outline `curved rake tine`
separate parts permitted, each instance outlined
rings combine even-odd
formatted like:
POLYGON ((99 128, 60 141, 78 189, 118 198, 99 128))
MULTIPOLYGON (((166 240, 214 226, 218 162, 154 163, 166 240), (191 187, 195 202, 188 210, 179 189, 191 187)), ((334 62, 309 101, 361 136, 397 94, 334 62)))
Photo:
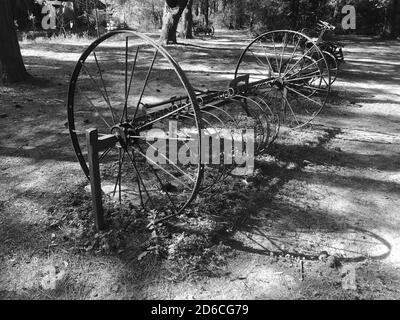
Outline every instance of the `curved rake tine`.
MULTIPOLYGON (((224 124, 222 120, 220 119, 215 115, 205 110, 201 110, 201 112, 209 115, 212 117, 216 118, 222 125, 223 128, 224 126, 224 124)), ((214 126, 207 120, 203 118, 202 120, 212 128, 214 129, 217 134, 218 132, 219 137, 221 138, 220 130, 217 130, 215 126, 214 126)), ((224 173, 224 169, 218 171, 223 171, 214 179, 214 185, 218 182, 223 175, 224 173)), ((212 183, 211 185, 207 187, 203 190, 207 190, 209 188, 213 187, 212 183)), ((210 136, 212 136, 211 132, 206 128, 207 131, 210 136)), ((222 167, 225 168, 225 164, 223 162, 222 167)), ((222 165, 220 164, 219 164, 220 166, 222 165)), ((207 106, 210 107, 212 106, 207 106)), ((220 154, 221 156, 221 151, 220 154)))
MULTIPOLYGON (((138 186, 140 196, 142 205, 143 207, 146 206, 147 202, 151 202, 154 207, 154 205, 153 201, 148 191, 146 185, 145 185, 137 167, 134 160, 134 155, 131 156, 128 150, 127 153, 127 154, 130 159, 136 173, 138 186), (146 203, 143 204, 143 199, 142 197, 140 183, 141 183, 143 187, 148 199, 147 199, 146 203)), ((133 152, 132 153, 133 155, 133 152)))
POLYGON ((183 182, 172 174, 163 168, 159 165, 153 160, 148 157, 141 151, 133 147, 134 150, 139 153, 139 154, 150 162, 159 169, 172 178, 188 189, 191 189, 188 185, 183 182))
MULTIPOLYGON (((261 111, 260 114, 256 113, 257 117, 256 122, 257 120, 259 124, 262 129, 262 140, 260 141, 264 141, 265 135, 265 129, 262 122, 261 123, 261 119, 260 119, 264 113, 264 111, 259 103, 253 99, 249 97, 241 95, 235 95, 238 97, 243 99, 248 100, 254 103, 258 108, 261 111)), ((262 145, 265 143, 264 142, 261 142, 259 147, 258 145, 258 152, 262 152, 263 150, 261 146, 262 145)), ((267 123, 268 125, 268 119, 265 119, 267 123)), ((269 134, 267 131, 267 136, 268 138, 269 134)), ((268 127, 267 130, 268 132, 268 127)))
MULTIPOLYGON (((164 154, 160 153, 159 154, 166 160, 167 160, 170 165, 171 165, 182 174, 187 177, 190 181, 195 182, 195 180, 189 175, 181 169, 175 164, 167 157, 164 154)), ((153 150, 158 151, 155 147, 148 142, 146 140, 147 145, 153 149, 153 150)))
MULTIPOLYGON (((171 197, 168 191, 161 188, 160 189, 159 187, 160 191, 165 192, 168 198, 174 209, 174 210, 179 211, 176 206, 171 197)), ((153 172, 153 173, 158 181, 161 187, 165 186, 164 185, 158 175, 154 168, 150 165, 149 166, 153 172)), ((143 150, 142 150, 139 145, 140 153, 143 154, 143 150)))
MULTIPOLYGON (((165 119, 170 117, 182 110, 186 109, 187 107, 191 105, 191 103, 188 104, 183 106, 173 111, 158 118, 145 123, 144 125, 140 126, 139 126, 138 130, 142 130, 144 128, 148 127, 148 126, 165 119)), ((182 116, 181 114, 180 116, 182 116)))
POLYGON ((273 135, 271 138, 270 130, 271 132, 271 127, 270 122, 272 122, 274 119, 274 115, 272 111, 265 100, 262 97, 256 96, 260 103, 265 105, 264 114, 268 111, 269 114, 271 118, 271 121, 269 121, 268 122, 269 118, 267 118, 267 139, 266 148, 269 147, 269 146, 274 139, 273 135))

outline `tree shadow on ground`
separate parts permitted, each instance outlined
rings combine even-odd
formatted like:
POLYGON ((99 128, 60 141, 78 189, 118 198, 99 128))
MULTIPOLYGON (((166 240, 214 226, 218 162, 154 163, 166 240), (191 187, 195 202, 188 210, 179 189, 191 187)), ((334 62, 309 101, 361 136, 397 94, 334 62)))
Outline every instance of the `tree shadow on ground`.
MULTIPOLYGON (((344 218, 322 210, 312 203, 288 203, 286 198, 279 200, 279 195, 284 185, 294 179, 302 179, 297 172, 268 169, 275 172, 264 176, 269 180, 278 180, 276 184, 269 188, 262 188, 258 191, 253 189, 249 190, 247 205, 238 211, 227 210, 227 215, 222 214, 213 216, 219 228, 212 233, 213 242, 217 244, 221 242, 237 250, 246 252, 272 256, 284 256, 289 255, 293 257, 309 260, 318 260, 321 252, 326 251, 338 257, 341 262, 358 262, 369 258, 380 260, 387 258, 391 251, 391 244, 382 237, 375 233, 347 222, 344 218), (220 226, 230 226, 228 230, 220 226)), ((175 232, 184 232, 188 234, 201 234, 201 232, 194 230, 189 226, 178 226, 174 225, 170 228, 175 232)))
MULTIPOLYGON (((329 188, 342 188, 367 192, 381 191, 387 193, 395 194, 399 187, 398 183, 357 176, 342 176, 337 172, 308 171, 307 166, 318 165, 326 167, 343 167, 360 170, 375 168, 383 170, 397 170, 400 166, 400 162, 393 162, 393 157, 381 155, 370 156, 354 153, 348 153, 325 148, 327 144, 339 134, 340 130, 331 129, 312 146, 289 144, 278 141, 269 152, 276 160, 266 162, 262 160, 256 161, 256 167, 260 174, 250 181, 254 184, 250 187, 242 183, 238 190, 223 193, 222 199, 214 194, 208 201, 215 202, 225 201, 228 197, 228 208, 210 217, 215 220, 220 227, 212 234, 215 243, 222 242, 242 251, 267 255, 291 256, 313 260, 317 260, 322 250, 338 256, 343 262, 359 262, 368 258, 380 260, 387 258, 391 251, 391 244, 378 234, 356 225, 344 216, 319 208, 319 201, 328 196, 321 187, 310 188, 309 182, 329 188), (296 163, 295 169, 287 169, 287 163, 296 163), (237 208, 229 206, 233 200, 239 203, 237 208)), ((397 228, 391 222, 387 223, 378 217, 373 218, 378 227, 396 232, 397 228)), ((174 232, 199 233, 188 225, 172 225, 174 232)))
MULTIPOLYGON (((241 208, 233 213, 233 209, 212 217, 218 226, 210 235, 215 243, 222 241, 239 250, 266 255, 291 255, 313 260, 317 258, 321 250, 353 251, 341 257, 344 261, 359 261, 370 257, 383 260, 391 252, 391 245, 385 239, 374 233, 346 222, 343 218, 324 211, 315 206, 299 202, 293 203, 284 198, 279 198, 285 185, 292 180, 304 180, 315 177, 327 185, 344 186, 350 189, 362 187, 372 191, 377 182, 372 179, 357 177, 345 177, 335 174, 301 172, 305 160, 321 165, 342 166, 354 168, 389 170, 398 170, 399 165, 391 156, 381 155, 366 155, 327 149, 322 145, 313 147, 279 144, 274 152, 278 160, 297 163, 300 170, 289 170, 275 164, 259 164, 262 175, 256 188, 246 188, 242 186, 231 196, 234 201, 240 201, 241 208), (360 249, 361 244, 366 242, 380 248, 375 252, 368 252, 360 249), (233 230, 226 230, 225 225, 231 226, 233 230), (338 244, 337 248, 331 247, 338 244)), ((0 242, 5 245, 2 251, 9 250, 7 243, 12 242, 15 250, 28 248, 28 252, 38 252, 44 255, 49 241, 42 236, 50 237, 52 230, 47 227, 28 222, 13 220, 5 220, 1 225, 0 242)), ((158 277, 160 269, 160 262, 152 260, 142 264, 137 262, 137 255, 143 249, 136 243, 141 239, 132 239, 132 246, 124 256, 117 256, 117 260, 124 262, 125 268, 119 278, 139 285, 145 285, 158 277)), ((17 147, 3 147, 0 151, 2 155, 31 157, 35 159, 48 159, 76 161, 66 135, 47 148, 45 146, 35 147, 34 151, 19 152, 17 147), (69 153, 56 147, 63 143, 72 151, 69 153)), ((54 201, 57 205, 58 195, 46 191, 46 201, 40 193, 20 191, 15 197, 19 201, 24 197, 45 207, 50 207, 54 201)), ((362 71, 354 74, 353 80, 365 81, 371 66, 378 75, 378 80, 384 80, 383 74, 393 67, 382 68, 373 62, 362 66, 362 71)), ((67 79, 72 63, 64 64, 58 60, 43 59, 48 62, 59 63, 63 73, 56 76, 67 79)), ((379 182, 379 186, 391 193, 398 189, 397 183, 379 182)), ((196 50, 209 56, 206 48, 201 52, 198 47, 193 47, 188 56, 194 54, 197 63, 205 62, 200 55, 196 57, 196 50)), ((184 227, 172 225, 172 229, 178 232, 197 233, 189 226, 184 227)), ((220 60, 226 59, 225 54, 218 54, 222 51, 216 51, 220 60)), ((232 49, 228 55, 236 54, 237 49, 232 49)), ((345 72, 344 77, 351 78, 352 74, 345 72)), ((389 83, 395 83, 396 79, 392 76, 389 83)), ((96 256, 88 253, 88 260, 96 256)), ((394 45, 390 50, 397 50, 398 46, 394 45)), ((56 133, 43 131, 43 135, 56 133)), ((385 42, 377 42, 376 45, 385 45, 385 42)), ((27 138, 22 136, 20 142, 27 138)), ((389 227, 382 222, 383 227, 389 227)), ((376 54, 375 59, 381 58, 376 54)), ((44 88, 49 88, 45 83, 44 88)))

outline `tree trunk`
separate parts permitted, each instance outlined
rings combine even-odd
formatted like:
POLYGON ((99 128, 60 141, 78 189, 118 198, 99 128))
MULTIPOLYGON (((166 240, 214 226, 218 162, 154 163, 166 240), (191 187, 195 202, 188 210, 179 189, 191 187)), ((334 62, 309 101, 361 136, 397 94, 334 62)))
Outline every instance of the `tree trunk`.
POLYGON ((193 0, 188 0, 187 6, 185 8, 182 15, 182 27, 180 35, 183 39, 193 39, 193 35, 192 31, 193 27, 193 14, 192 10, 193 4, 193 0))
POLYGON ((203 5, 202 12, 204 16, 205 24, 207 27, 209 24, 209 0, 203 0, 203 5))
POLYGON ((299 9, 300 5, 299 0, 292 0, 291 3, 291 10, 290 14, 291 18, 291 29, 294 30, 298 30, 298 25, 299 9))
POLYGON ((392 0, 389 4, 387 8, 385 10, 385 20, 383 32, 382 37, 386 39, 396 39, 400 34, 400 1, 398 0, 392 0))
POLYGON ((238 1, 236 2, 235 13, 235 27, 236 29, 240 29, 243 27, 244 23, 245 4, 243 1, 238 1))
POLYGON ((180 19, 185 8, 187 4, 188 0, 166 0, 164 8, 163 21, 163 25, 160 38, 160 41, 167 44, 173 44, 177 43, 176 37, 177 27, 180 19))
POLYGON ((0 77, 3 82, 16 82, 24 80, 29 76, 25 68, 21 54, 11 10, 11 0, 0 0, 0 77))
POLYGON ((390 38, 392 39, 396 39, 400 34, 400 1, 398 0, 393 0, 392 4, 391 19, 391 23, 390 38))
POLYGON ((200 10, 200 5, 199 1, 195 1, 194 6, 194 13, 196 17, 198 17, 200 13, 201 9, 200 10))

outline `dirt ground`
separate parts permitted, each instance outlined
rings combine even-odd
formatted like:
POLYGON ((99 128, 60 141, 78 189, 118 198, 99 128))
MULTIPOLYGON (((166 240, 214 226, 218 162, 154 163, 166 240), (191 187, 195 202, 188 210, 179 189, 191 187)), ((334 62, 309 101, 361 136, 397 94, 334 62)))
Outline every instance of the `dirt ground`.
MULTIPOLYGON (((255 176, 236 180, 223 186, 221 193, 208 202, 207 195, 201 195, 194 205, 197 212, 194 217, 184 217, 164 226, 159 231, 159 250, 147 251, 148 234, 143 218, 134 216, 110 216, 114 226, 106 235, 93 232, 90 199, 84 188, 87 182, 75 158, 66 125, 66 98, 70 74, 80 54, 91 41, 74 39, 43 41, 26 41, 21 44, 22 52, 28 71, 36 78, 35 82, 0 88, 0 298, 5 299, 356 299, 400 299, 400 197, 400 43, 361 37, 343 38, 345 61, 327 106, 311 127, 296 133, 283 132, 270 153, 257 158, 255 176)), ((234 71, 235 63, 249 38, 244 32, 217 32, 215 39, 198 39, 168 48, 184 69, 194 86, 225 88, 228 82, 226 70, 234 71)))

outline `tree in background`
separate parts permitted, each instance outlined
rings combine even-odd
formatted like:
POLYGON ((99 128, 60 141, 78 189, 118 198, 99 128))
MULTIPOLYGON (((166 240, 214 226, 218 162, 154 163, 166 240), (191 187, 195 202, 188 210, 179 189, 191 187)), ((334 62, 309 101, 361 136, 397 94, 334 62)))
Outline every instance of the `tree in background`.
POLYGON ((291 0, 290 3, 290 15, 289 13, 291 29, 295 30, 299 29, 298 22, 300 7, 300 1, 298 0, 291 0))
MULTIPOLYGON (((76 22, 74 32, 84 34, 95 35, 97 30, 101 30, 100 34, 104 32, 106 23, 112 28, 123 27, 128 27, 141 31, 154 31, 162 28, 162 41, 172 43, 176 43, 176 26, 182 18, 180 33, 181 38, 192 38, 192 21, 202 24, 213 25, 218 28, 242 29, 246 28, 256 34, 275 29, 285 29, 300 30, 304 28, 315 28, 318 20, 325 20, 337 26, 337 32, 348 33, 340 28, 342 16, 342 9, 344 5, 351 4, 355 6, 357 11, 357 30, 351 32, 368 35, 381 35, 387 38, 397 38, 400 33, 400 0, 250 0, 86 0, 69 0, 74 2, 74 10, 76 22), (107 21, 103 20, 106 15, 107 21)), ((15 0, 10 2, 20 30, 25 30, 34 25, 28 18, 33 14, 38 28, 42 17, 40 6, 34 5, 36 0, 15 0)))
POLYGON ((108 8, 112 20, 115 25, 119 25, 120 27, 125 26, 141 31, 146 31, 159 30, 162 26, 163 12, 165 1, 166 0, 107 0, 108 8))
POLYGON ((21 54, 13 18, 11 7, 11 0, 0 0, 0 75, 3 83, 10 82, 15 82, 22 81, 30 77, 25 68, 21 54))
POLYGON ((209 25, 209 13, 210 5, 209 0, 202 0, 201 3, 201 11, 204 16, 204 21, 207 26, 209 25))
POLYGON ((391 25, 391 33, 390 35, 392 39, 395 39, 400 36, 400 1, 398 0, 392 0, 392 6, 391 25))
POLYGON ((382 2, 386 2, 385 13, 385 19, 383 33, 382 35, 384 38, 395 39, 400 36, 400 1, 398 0, 391 0, 389 1, 384 1, 382 2))
POLYGON ((193 31, 192 33, 193 25, 193 0, 188 0, 186 7, 182 14, 182 21, 181 26, 180 37, 184 39, 193 39, 193 31))
POLYGON ((166 0, 165 2, 163 18, 163 25, 160 38, 160 41, 167 44, 173 44, 177 43, 177 38, 176 36, 178 24, 183 12, 187 6, 188 0, 166 0))

